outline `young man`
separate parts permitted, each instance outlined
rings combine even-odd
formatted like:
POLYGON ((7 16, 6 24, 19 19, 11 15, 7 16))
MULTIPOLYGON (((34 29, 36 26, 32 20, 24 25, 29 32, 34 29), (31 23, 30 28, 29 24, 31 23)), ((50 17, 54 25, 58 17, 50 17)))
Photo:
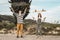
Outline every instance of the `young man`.
POLYGON ((20 9, 19 13, 15 13, 13 9, 11 7, 11 11, 12 10, 14 15, 16 16, 17 20, 17 38, 19 38, 19 33, 20 31, 20 36, 23 37, 23 16, 25 15, 27 7, 26 9, 25 9, 23 13, 22 12, 20 9))

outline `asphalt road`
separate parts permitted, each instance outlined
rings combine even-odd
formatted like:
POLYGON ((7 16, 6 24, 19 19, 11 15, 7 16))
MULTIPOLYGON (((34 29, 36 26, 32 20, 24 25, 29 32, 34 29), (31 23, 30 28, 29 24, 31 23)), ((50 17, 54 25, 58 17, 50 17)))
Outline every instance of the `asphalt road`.
POLYGON ((41 36, 33 35, 24 35, 24 37, 22 38, 18 37, 20 38, 18 38, 17 39, 15 34, 0 34, 0 40, 60 40, 60 36, 56 36, 48 35, 44 36, 46 35, 41 36))

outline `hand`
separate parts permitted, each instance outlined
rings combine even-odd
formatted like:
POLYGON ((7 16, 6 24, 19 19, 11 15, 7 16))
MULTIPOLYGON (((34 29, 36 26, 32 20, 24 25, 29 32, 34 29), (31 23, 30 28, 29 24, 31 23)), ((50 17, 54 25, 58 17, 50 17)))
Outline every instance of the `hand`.
POLYGON ((10 8, 13 13, 14 11, 12 7, 11 6, 10 8))
POLYGON ((27 8, 26 6, 25 11, 27 8))

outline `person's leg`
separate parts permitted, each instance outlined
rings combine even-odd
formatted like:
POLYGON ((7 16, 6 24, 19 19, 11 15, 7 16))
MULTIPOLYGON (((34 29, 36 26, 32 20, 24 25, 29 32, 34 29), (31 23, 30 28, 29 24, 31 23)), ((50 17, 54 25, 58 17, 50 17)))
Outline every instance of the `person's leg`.
POLYGON ((20 34, 22 38, 23 36, 22 37, 23 34, 23 24, 20 24, 20 34))
POLYGON ((38 36, 40 32, 39 27, 41 25, 38 24, 37 34, 38 36))
POLYGON ((40 35, 42 35, 42 28, 41 23, 39 28, 40 30, 40 35))
POLYGON ((17 24, 17 39, 19 36, 19 28, 20 24, 17 24))

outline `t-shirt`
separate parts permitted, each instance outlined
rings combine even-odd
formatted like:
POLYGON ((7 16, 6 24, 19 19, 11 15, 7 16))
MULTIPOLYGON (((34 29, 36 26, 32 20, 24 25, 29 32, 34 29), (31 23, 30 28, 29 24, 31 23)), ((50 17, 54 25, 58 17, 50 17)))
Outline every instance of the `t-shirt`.
POLYGON ((41 19, 38 19, 37 22, 37 24, 41 24, 41 19))
POLYGON ((23 17, 25 14, 24 12, 23 14, 13 13, 16 15, 17 19, 17 23, 23 23, 23 17))

